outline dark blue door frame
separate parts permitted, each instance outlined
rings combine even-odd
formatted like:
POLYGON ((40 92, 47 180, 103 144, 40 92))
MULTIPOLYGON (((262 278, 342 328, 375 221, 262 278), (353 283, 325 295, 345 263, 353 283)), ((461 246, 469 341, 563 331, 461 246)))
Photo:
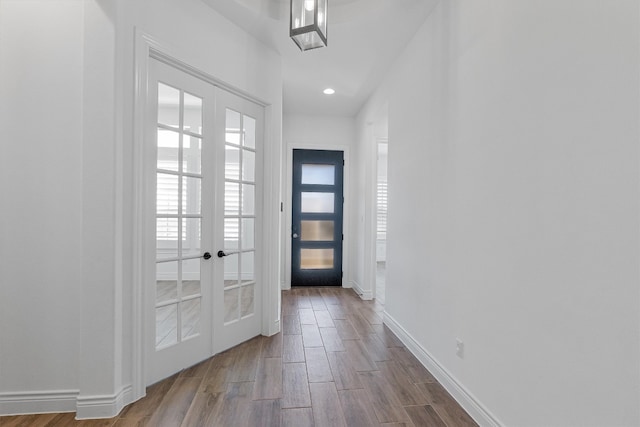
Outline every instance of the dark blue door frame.
POLYGON ((312 150, 294 149, 293 154, 292 199, 291 270, 291 286, 342 286, 343 224, 343 206, 344 151, 312 150), (333 183, 316 183, 302 182, 303 174, 303 165, 324 165, 325 168, 333 166, 333 183), (332 208, 307 209, 307 212, 302 212, 303 199, 308 196, 329 196, 333 193, 333 204, 332 208), (330 254, 330 258, 325 257, 318 265, 313 257, 315 253, 330 254), (324 232, 320 238, 308 230, 318 231, 321 227, 324 232), (326 230, 332 230, 331 234, 326 230), (323 227, 318 226, 323 223, 323 227))

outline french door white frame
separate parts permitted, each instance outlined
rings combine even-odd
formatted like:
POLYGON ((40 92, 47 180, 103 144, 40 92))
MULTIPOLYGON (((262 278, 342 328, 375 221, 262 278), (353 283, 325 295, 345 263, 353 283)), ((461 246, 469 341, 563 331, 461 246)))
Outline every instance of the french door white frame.
POLYGON ((283 261, 283 278, 282 289, 291 289, 291 259, 292 247, 291 243, 292 223, 292 202, 293 186, 292 182, 293 160, 293 149, 320 150, 340 151, 344 153, 343 194, 345 201, 343 207, 343 232, 344 236, 343 245, 343 253, 342 266, 344 274, 342 281, 342 288, 350 288, 354 287, 360 294, 360 289, 359 285, 351 280, 350 267, 349 261, 352 250, 352 245, 349 240, 350 232, 350 215, 351 211, 350 196, 350 174, 349 147, 344 145, 305 144, 295 143, 289 143, 287 147, 286 172, 286 200, 283 204, 283 208, 285 212, 286 224, 282 237, 285 249, 283 261))
POLYGON ((150 58, 158 60, 226 91, 262 106, 265 111, 264 140, 264 152, 274 152, 276 155, 264 156, 263 174, 260 178, 263 182, 262 210, 263 214, 261 235, 256 235, 257 242, 263 242, 260 248, 256 248, 261 252, 262 275, 258 279, 263 286, 262 301, 262 335, 270 336, 280 331, 280 289, 279 284, 280 246, 279 241, 280 233, 279 196, 280 168, 271 164, 277 162, 280 155, 280 142, 272 138, 274 125, 270 119, 274 116, 273 105, 230 85, 190 65, 188 60, 181 60, 181 55, 148 34, 136 29, 135 42, 135 87, 133 168, 134 172, 133 191, 134 208, 133 215, 133 299, 131 303, 131 361, 132 379, 131 390, 132 400, 137 400, 146 394, 146 335, 150 329, 145 320, 147 297, 144 286, 155 274, 155 265, 150 265, 149 260, 156 256, 149 253, 146 243, 150 230, 145 203, 150 193, 156 193, 155 184, 145 179, 150 168, 155 168, 146 155, 144 142, 146 135, 145 111, 148 101, 148 66, 150 58))

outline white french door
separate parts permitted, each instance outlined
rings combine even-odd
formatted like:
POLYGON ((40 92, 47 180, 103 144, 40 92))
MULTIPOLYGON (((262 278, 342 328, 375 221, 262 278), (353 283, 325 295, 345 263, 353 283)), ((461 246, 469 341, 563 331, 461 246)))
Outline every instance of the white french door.
POLYGON ((149 264, 147 271, 147 384, 153 383, 260 333, 261 327, 261 286, 256 253, 259 247, 256 235, 260 228, 258 204, 263 120, 263 108, 202 80, 154 59, 150 59, 148 92, 146 158, 153 167, 148 167, 148 182, 153 182, 147 206, 148 229, 147 249, 149 264))
POLYGON ((217 88, 216 139, 225 142, 217 144, 219 165, 218 193, 225 195, 218 200, 216 212, 223 212, 224 220, 219 223, 216 255, 219 259, 215 273, 214 306, 214 349, 217 353, 257 335, 261 328, 262 283, 258 280, 261 273, 258 250, 260 243, 256 231, 261 229, 259 196, 262 192, 258 177, 262 175, 262 151, 264 111, 261 106, 217 88))

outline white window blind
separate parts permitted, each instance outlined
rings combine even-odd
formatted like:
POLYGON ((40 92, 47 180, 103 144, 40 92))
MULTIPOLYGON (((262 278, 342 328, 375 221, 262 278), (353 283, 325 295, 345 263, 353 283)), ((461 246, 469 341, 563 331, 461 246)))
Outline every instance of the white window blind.
MULTIPOLYGON (((162 208, 164 212, 178 213, 178 185, 173 175, 157 174, 157 205, 162 208)), ((176 241, 178 234, 178 221, 174 218, 157 218, 157 239, 161 240, 176 241)), ((240 197, 239 186, 233 185, 227 187, 225 193, 225 206, 235 211, 239 211, 240 207, 240 197)), ((239 240, 239 223, 230 221, 225 223, 225 227, 224 234, 228 240, 239 240)), ((182 231, 183 240, 186 240, 186 226, 182 231)), ((186 192, 186 188, 183 183, 183 191, 186 192)))
POLYGON ((377 230, 378 238, 386 238, 387 226, 387 183, 386 179, 380 179, 379 177, 377 184, 377 230))
MULTIPOLYGON (((178 176, 160 173, 155 176, 157 176, 157 211, 167 213, 178 214, 179 203, 178 194, 178 176)), ((156 236, 158 240, 178 241, 178 221, 174 218, 157 218, 157 225, 156 236)), ((173 163, 170 161, 165 161, 158 159, 158 168, 169 168, 173 163)), ((186 235, 183 229, 183 240, 186 235)))

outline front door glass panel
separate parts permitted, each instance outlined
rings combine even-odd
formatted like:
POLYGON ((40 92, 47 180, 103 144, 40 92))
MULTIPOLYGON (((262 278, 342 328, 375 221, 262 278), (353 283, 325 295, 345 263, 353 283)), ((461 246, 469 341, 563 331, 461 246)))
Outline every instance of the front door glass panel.
POLYGON ((334 237, 334 221, 312 220, 303 220, 301 223, 301 234, 300 239, 303 241, 331 241, 334 237))
POLYGON ((335 194, 331 192, 301 192, 301 213, 334 213, 335 194))
POLYGON ((301 249, 301 269, 329 269, 333 268, 334 254, 334 249, 301 249))
POLYGON ((302 164, 302 170, 301 183, 304 184, 330 185, 334 185, 335 175, 335 165, 311 164, 302 164))

